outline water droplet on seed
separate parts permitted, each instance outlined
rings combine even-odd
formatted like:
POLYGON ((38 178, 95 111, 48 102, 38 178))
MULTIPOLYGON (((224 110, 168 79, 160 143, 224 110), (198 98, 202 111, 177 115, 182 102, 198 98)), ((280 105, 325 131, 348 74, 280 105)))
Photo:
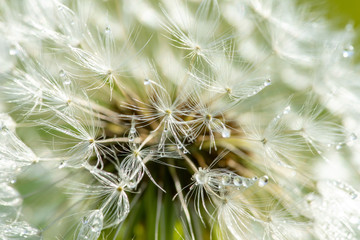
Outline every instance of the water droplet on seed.
POLYGON ((284 109, 283 113, 284 115, 289 113, 291 109, 291 108, 292 107, 288 106, 284 109))
POLYGON ((350 46, 345 47, 342 54, 344 58, 349 58, 353 56, 354 54, 354 47, 352 45, 348 45, 350 46))
POLYGON ((144 81, 144 85, 147 85, 151 84, 151 80, 147 78, 145 78, 144 81))
POLYGON ((197 183, 202 185, 207 183, 209 179, 208 180, 208 175, 202 170, 198 171, 200 172, 195 173, 195 179, 197 183))
POLYGON ((65 167, 66 165, 65 161, 63 161, 59 164, 58 168, 61 169, 65 167))
POLYGON ((269 179, 267 175, 262 176, 259 180, 258 185, 259 187, 263 187, 268 184, 269 179))
POLYGON ((17 55, 18 51, 16 47, 15 46, 11 46, 9 50, 9 55, 13 56, 17 55))
POLYGON ((242 178, 238 176, 234 178, 233 181, 234 185, 239 187, 242 186, 243 182, 242 178))
POLYGON ((354 192, 350 192, 349 194, 351 198, 352 199, 356 199, 358 195, 354 192))
POLYGON ((243 186, 247 188, 248 186, 249 188, 250 182, 249 184, 249 179, 244 179, 243 184, 243 186))
POLYGON ((231 181, 231 180, 230 176, 223 176, 221 180, 221 183, 224 185, 229 185, 231 181))
POLYGON ((229 138, 231 135, 231 133, 229 129, 226 128, 225 127, 221 133, 223 138, 229 138))
POLYGON ((271 78, 267 78, 264 83, 264 85, 265 87, 271 85, 272 81, 271 82, 271 78))
POLYGON ((131 127, 130 130, 131 135, 132 134, 136 133, 136 131, 135 127, 131 127))
POLYGON ((112 33, 111 32, 111 29, 108 25, 105 29, 105 33, 108 34, 112 33))
POLYGON ((357 135, 353 133, 351 133, 349 137, 350 141, 355 141, 357 139, 357 135))
POLYGON ((335 148, 337 150, 339 150, 343 147, 344 143, 338 143, 335 148))
POLYGON ((63 83, 66 85, 70 85, 71 84, 71 80, 67 78, 66 81, 65 79, 63 83))
POLYGON ((71 79, 67 76, 66 72, 62 69, 59 71, 59 75, 63 80, 63 84, 66 85, 70 85, 71 83, 71 79))
POLYGON ((64 78, 66 75, 65 71, 62 69, 59 71, 59 76, 62 78, 64 78))

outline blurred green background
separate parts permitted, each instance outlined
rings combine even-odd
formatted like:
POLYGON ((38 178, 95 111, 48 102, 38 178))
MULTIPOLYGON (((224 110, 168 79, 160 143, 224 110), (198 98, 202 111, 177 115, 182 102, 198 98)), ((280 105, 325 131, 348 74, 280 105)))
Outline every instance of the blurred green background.
MULTIPOLYGON (((329 6, 328 17, 331 18, 336 21, 339 21, 338 25, 343 25, 343 26, 352 21, 353 21, 354 24, 356 28, 358 28, 360 23, 360 0, 327 0, 329 6)), ((317 1, 315 0, 309 2, 312 2, 310 3, 317 1)))
POLYGON ((360 49, 360 36, 359 32, 360 28, 360 0, 325 0, 325 2, 314 0, 307 0, 308 3, 317 5, 317 10, 323 11, 324 14, 332 21, 332 25, 340 29, 344 29, 347 24, 352 23, 354 27, 356 34, 353 43, 352 43, 355 49, 355 55, 353 59, 356 63, 360 63, 360 55, 358 49, 360 49), (326 9, 322 9, 325 5, 326 9))

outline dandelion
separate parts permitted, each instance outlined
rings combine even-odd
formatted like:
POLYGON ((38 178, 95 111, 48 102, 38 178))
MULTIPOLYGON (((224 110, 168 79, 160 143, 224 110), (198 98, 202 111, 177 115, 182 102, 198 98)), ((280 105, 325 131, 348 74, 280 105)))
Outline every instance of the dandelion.
POLYGON ((341 26, 322 16, 311 6, 301 2, 275 0, 127 1, 81 1, 36 0, 24 2, 0 0, 0 171, 0 239, 193 239, 261 239, 265 240, 318 239, 324 240, 339 239, 355 240, 360 238, 359 165, 359 96, 356 23, 341 26))

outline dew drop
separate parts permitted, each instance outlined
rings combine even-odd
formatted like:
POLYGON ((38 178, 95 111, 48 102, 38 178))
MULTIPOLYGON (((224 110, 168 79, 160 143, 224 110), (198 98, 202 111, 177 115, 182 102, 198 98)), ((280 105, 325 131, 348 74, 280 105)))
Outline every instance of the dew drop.
POLYGON ((337 150, 339 150, 343 147, 344 143, 338 143, 335 148, 337 150))
POLYGON ((358 195, 354 192, 349 192, 349 194, 351 198, 352 199, 356 199, 358 195))
POLYGON ((345 47, 342 54, 344 58, 349 58, 353 56, 354 54, 354 47, 352 45, 348 45, 350 46, 345 47))
POLYGON ((108 34, 112 33, 111 32, 111 29, 108 25, 105 29, 105 33, 108 34))
POLYGON ((150 85, 151 84, 151 80, 147 78, 145 78, 144 81, 144 85, 150 85))
POLYGON ((95 218, 93 221, 93 223, 91 227, 91 231, 96 233, 101 231, 102 229, 102 224, 101 219, 95 218))
POLYGON ((66 72, 62 69, 59 71, 59 75, 63 80, 63 84, 66 85, 70 85, 71 83, 71 79, 67 76, 66 72))
POLYGON ((66 166, 66 162, 64 161, 63 161, 59 164, 58 168, 61 169, 65 167, 66 166))
POLYGON ((242 186, 243 182, 242 178, 239 176, 238 176, 234 178, 233 181, 234 185, 238 187, 242 186))
POLYGON ((285 108, 283 112, 284 115, 289 114, 289 113, 291 109, 291 108, 292 107, 289 106, 285 107, 285 108))
POLYGON ((243 186, 247 188, 248 186, 249 188, 250 182, 249 184, 249 179, 244 179, 243 184, 243 186))
POLYGON ((66 77, 66 74, 64 70, 62 68, 59 72, 59 76, 62 78, 66 77))
POLYGON ((268 176, 266 175, 262 176, 259 180, 258 185, 259 187, 263 187, 268 184, 269 180, 268 176))
POLYGON ((229 129, 226 128, 225 127, 221 133, 223 138, 229 138, 231 135, 231 133, 229 129))
POLYGON ((138 183, 137 182, 135 179, 129 179, 127 182, 127 186, 131 189, 136 189, 138 183))
POLYGON ((131 135, 132 134, 136 133, 136 131, 135 127, 131 127, 130 130, 131 135))
POLYGON ((208 180, 208 176, 205 171, 201 170, 199 172, 195 173, 195 179, 198 184, 202 185, 207 183, 209 179, 208 180))
POLYGON ((66 85, 70 85, 71 84, 71 80, 70 79, 66 79, 66 81, 65 79, 63 83, 66 85))
POLYGON ((357 135, 355 133, 351 133, 349 137, 350 141, 355 141, 357 139, 357 135))
POLYGON ((14 56, 18 54, 18 50, 17 50, 16 46, 11 46, 9 50, 9 55, 14 56))
POLYGON ((265 87, 271 85, 272 81, 271 82, 271 78, 267 78, 264 83, 264 85, 265 87))
POLYGON ((224 176, 221 178, 221 183, 224 185, 229 185, 231 183, 231 179, 230 176, 226 176, 228 175, 224 176))
POLYGON ((134 142, 134 138, 135 139, 133 135, 132 135, 130 136, 129 137, 129 142, 134 142))

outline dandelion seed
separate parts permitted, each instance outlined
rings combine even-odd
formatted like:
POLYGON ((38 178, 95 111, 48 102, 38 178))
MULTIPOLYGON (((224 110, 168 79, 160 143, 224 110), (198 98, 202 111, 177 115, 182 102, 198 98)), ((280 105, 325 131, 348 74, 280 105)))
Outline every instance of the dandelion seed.
POLYGON ((21 206, 22 202, 22 199, 20 195, 14 188, 4 183, 1 184, 0 197, 0 205, 7 206, 13 206, 17 207, 21 206))
POLYGON ((39 231, 36 229, 30 226, 28 223, 24 222, 13 222, 15 223, 8 224, 0 223, 0 237, 4 239, 12 239, 10 238, 17 239, 25 239, 30 238, 41 239, 38 235, 39 231))
POLYGON ((96 240, 99 236, 103 227, 103 215, 101 211, 99 210, 93 210, 95 211, 91 211, 88 215, 84 217, 80 224, 79 232, 77 235, 77 239, 96 240))

